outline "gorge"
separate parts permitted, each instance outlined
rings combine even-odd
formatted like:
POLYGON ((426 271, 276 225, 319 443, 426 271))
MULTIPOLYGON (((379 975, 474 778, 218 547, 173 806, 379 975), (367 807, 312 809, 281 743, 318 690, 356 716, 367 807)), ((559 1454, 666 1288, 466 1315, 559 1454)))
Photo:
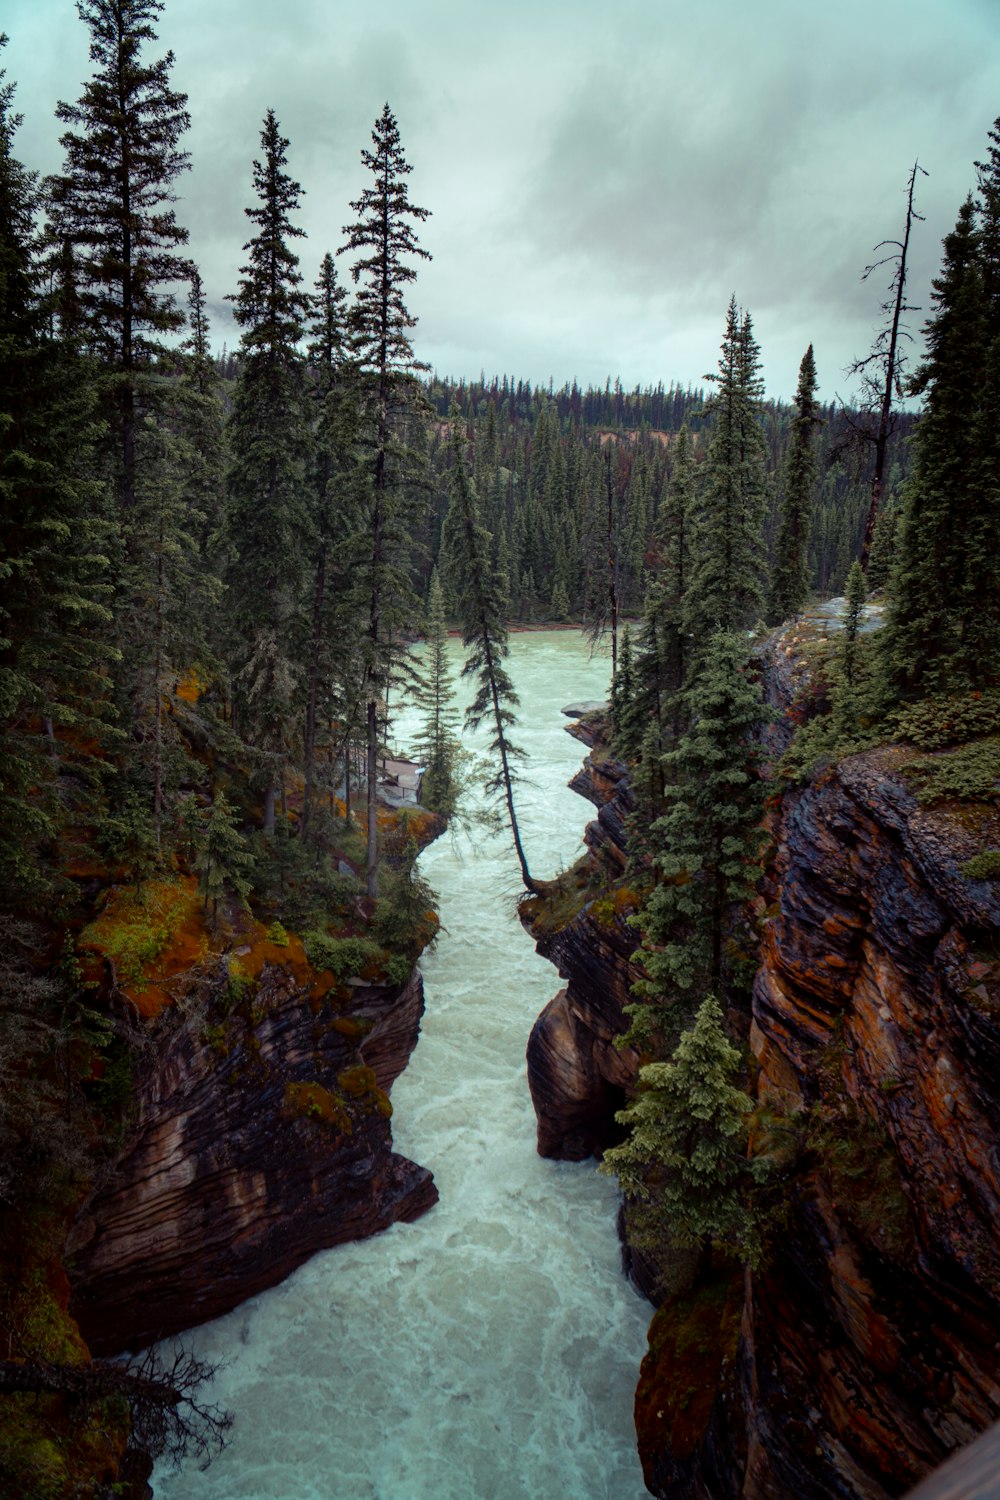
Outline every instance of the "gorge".
MULTIPOLYGON (((447 835, 423 854, 420 865, 439 893, 444 935, 423 961, 428 1007, 413 1060, 392 1090, 394 1148, 432 1170, 441 1201, 416 1223, 396 1226, 375 1239, 322 1252, 279 1286, 186 1338, 198 1353, 227 1361, 212 1393, 237 1414, 230 1446, 206 1472, 156 1473, 157 1500, 351 1496, 398 1500, 502 1495, 504 1500, 639 1499, 644 1491, 634 1443, 631 1402, 650 1309, 621 1276, 613 1183, 583 1165, 547 1163, 535 1153, 535 1125, 524 1077, 524 1044, 533 1019, 552 989, 552 968, 535 954, 515 915, 516 867, 506 839, 447 835)), ((543 877, 575 859, 584 805, 566 786, 579 760, 559 708, 575 699, 603 698, 610 667, 606 656, 592 657, 577 631, 515 635, 509 661, 522 704, 517 736, 530 755, 520 799, 530 856, 543 877)), ((405 746, 405 720, 396 733, 405 746)))
MULTIPOLYGON (((887 745, 828 767, 804 786, 788 786, 772 811, 774 851, 757 905, 764 946, 749 1009, 731 1019, 748 1035, 761 1134, 784 1140, 778 1227, 759 1270, 663 1291, 640 1255, 632 1269, 662 1305, 654 1320, 637 1394, 636 1420, 646 1482, 653 1494, 677 1500, 729 1497, 876 1500, 899 1495, 1000 1415, 1000 1360, 996 1314, 998 1285, 997 1074, 1000 910, 994 884, 967 876, 962 867, 995 833, 995 814, 957 797, 921 798, 912 747, 887 745)), ((539 1149, 552 1157, 578 1160, 608 1142, 614 1104, 634 1078, 637 1059, 612 1046, 636 969, 630 961, 638 936, 626 923, 632 897, 622 875, 631 796, 624 766, 597 745, 576 783, 600 810, 587 832, 589 855, 556 913, 544 898, 528 909, 540 950, 555 960, 568 987, 544 1009, 529 1045, 529 1076, 539 1118, 539 1149)), ((798 650, 791 628, 772 642, 766 667, 769 690, 780 714, 789 708, 798 650)), ((787 743, 791 726, 781 719, 772 732, 777 752, 787 743)), ((943 762, 931 755, 920 774, 943 776, 943 762)))

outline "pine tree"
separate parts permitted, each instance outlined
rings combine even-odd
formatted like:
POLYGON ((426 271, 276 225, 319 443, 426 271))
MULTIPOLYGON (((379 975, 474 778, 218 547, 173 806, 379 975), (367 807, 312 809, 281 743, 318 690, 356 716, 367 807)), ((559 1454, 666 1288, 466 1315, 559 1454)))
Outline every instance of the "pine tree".
POLYGON ((664 760, 669 778, 664 791, 666 810, 649 831, 652 856, 658 879, 639 916, 643 939, 641 958, 649 978, 643 990, 654 1003, 672 1005, 700 986, 722 992, 732 973, 725 942, 734 905, 751 894, 759 875, 764 789, 759 776, 760 750, 757 737, 765 716, 759 688, 748 672, 745 641, 735 634, 717 633, 706 643, 699 673, 689 692, 690 726, 664 760))
POLYGON ((749 314, 741 314, 733 296, 729 306, 718 376, 711 377, 717 388, 704 407, 713 420, 710 441, 703 469, 703 485, 689 599, 689 631, 694 637, 695 651, 710 632, 746 629, 755 622, 762 599, 762 532, 766 494, 765 471, 766 450, 761 426, 762 396, 759 353, 749 314))
POLYGON ((691 557, 695 516, 694 464, 687 424, 681 426, 672 450, 672 469, 653 536, 653 558, 643 606, 643 619, 635 666, 640 711, 649 723, 651 734, 646 756, 662 794, 661 754, 680 736, 684 721, 683 698, 690 658, 687 593, 690 586, 691 557))
POLYGON ((456 572, 454 583, 458 596, 466 658, 461 675, 476 678, 476 693, 464 716, 466 727, 474 730, 486 719, 492 720, 493 734, 489 747, 496 760, 496 770, 487 783, 487 793, 504 795, 509 825, 524 884, 529 892, 536 889, 522 845, 513 794, 517 762, 525 753, 511 741, 509 732, 515 724, 518 699, 504 664, 510 650, 505 619, 507 600, 489 566, 489 537, 481 523, 463 452, 464 434, 457 407, 451 408, 452 495, 445 525, 449 548, 456 572))
POLYGON ((321 265, 309 326, 310 395, 314 411, 314 434, 312 464, 312 579, 304 740, 304 791, 301 828, 304 835, 310 830, 317 762, 317 734, 322 715, 346 717, 352 695, 351 668, 354 653, 343 648, 352 634, 352 556, 347 543, 357 529, 355 485, 352 472, 357 410, 356 391, 345 349, 345 315, 346 289, 338 283, 335 261, 328 252, 321 265))
POLYGON ((141 61, 143 46, 156 40, 154 24, 162 10, 162 0, 78 0, 79 14, 91 32, 90 57, 98 69, 76 105, 59 102, 56 116, 72 128, 60 138, 66 154, 66 172, 46 182, 54 242, 72 247, 75 298, 84 336, 111 377, 106 384, 117 451, 114 472, 115 492, 125 520, 136 499, 137 427, 150 393, 143 375, 162 350, 160 336, 181 327, 184 317, 167 287, 190 276, 190 262, 178 252, 188 239, 173 210, 173 184, 190 162, 178 144, 190 123, 185 96, 170 88, 171 52, 152 64, 141 61))
POLYGON ((894 564, 900 508, 898 503, 887 502, 881 505, 878 512, 867 569, 867 584, 873 591, 887 585, 894 564))
POLYGON ((864 615, 864 608, 867 592, 865 576, 859 562, 855 559, 848 573, 845 590, 845 608, 840 658, 844 679, 849 689, 854 686, 857 670, 858 639, 864 615))
POLYGON ((302 188, 286 173, 288 140, 282 137, 273 111, 267 111, 261 133, 262 159, 252 165, 257 204, 244 210, 257 231, 243 248, 250 253, 234 300, 236 320, 242 328, 242 365, 230 425, 231 469, 229 478, 227 595, 238 726, 260 755, 265 787, 264 832, 273 832, 277 786, 288 754, 297 671, 296 634, 304 586, 304 548, 311 529, 305 497, 309 451, 309 419, 304 358, 301 351, 308 305, 291 242, 304 233, 293 221, 302 188))
POLYGON ((146 45, 156 41, 154 24, 162 9, 161 0, 81 0, 77 8, 91 35, 90 56, 97 69, 76 104, 58 103, 57 117, 71 128, 62 135, 66 171, 46 180, 50 243, 55 247, 54 270, 62 283, 55 302, 64 334, 79 341, 96 361, 106 436, 100 448, 110 501, 108 511, 115 647, 120 660, 113 679, 118 735, 115 750, 117 777, 109 784, 118 814, 132 791, 156 803, 162 790, 162 707, 156 663, 160 653, 154 639, 163 598, 162 547, 187 546, 183 538, 165 535, 165 516, 180 513, 164 501, 178 481, 172 446, 162 435, 174 422, 164 411, 171 395, 161 367, 169 358, 163 338, 184 324, 171 287, 190 275, 191 264, 181 252, 188 236, 172 209, 175 182, 190 164, 179 143, 189 124, 185 97, 170 88, 171 53, 150 64, 142 59, 146 45))
POLYGON ((216 916, 219 901, 230 890, 243 902, 250 889, 249 870, 252 860, 244 839, 238 829, 232 809, 223 791, 219 790, 215 795, 196 848, 194 864, 199 878, 198 889, 203 898, 205 910, 216 916))
POLYGON ((633 656, 631 630, 627 624, 622 633, 618 672, 612 679, 610 702, 613 747, 616 754, 626 760, 636 760, 640 752, 644 723, 644 718, 638 698, 638 685, 633 656))
POLYGON ((449 815, 454 811, 457 793, 456 762, 460 746, 456 731, 458 719, 447 651, 447 634, 441 585, 436 568, 432 574, 426 617, 426 648, 419 689, 415 697, 426 716, 414 743, 414 751, 425 767, 421 785, 421 802, 433 811, 449 815))
POLYGON ((200 273, 193 269, 188 304, 189 335, 182 346, 185 357, 181 372, 181 388, 178 400, 181 416, 181 429, 188 446, 184 484, 186 497, 192 513, 191 524, 197 535, 199 552, 206 570, 213 565, 220 547, 225 511, 226 473, 225 422, 218 371, 211 354, 206 300, 200 273))
POLYGON ((887 622, 881 641, 889 681, 898 691, 953 691, 963 686, 979 689, 1000 680, 1000 444, 996 431, 1000 386, 1000 320, 986 294, 986 279, 974 204, 969 197, 963 206, 955 229, 945 240, 944 268, 934 283, 934 311, 926 326, 927 357, 914 382, 914 390, 926 392, 926 405, 915 435, 916 466, 906 491, 887 622))
POLYGON ((810 591, 810 576, 808 562, 809 533, 818 466, 815 445, 816 430, 819 421, 816 398, 817 380, 812 344, 810 344, 801 362, 795 399, 796 408, 783 487, 780 524, 771 584, 771 618, 773 623, 779 623, 800 611, 810 591))
POLYGON ((0 886, 5 904, 32 904, 50 892, 57 875, 53 854, 67 818, 60 793, 60 772, 76 764, 78 787, 90 757, 83 745, 94 736, 109 691, 102 659, 114 654, 107 641, 105 536, 91 514, 99 495, 87 477, 93 466, 94 390, 90 364, 51 332, 31 256, 37 193, 35 179, 13 155, 13 139, 21 119, 11 109, 14 89, 0 69, 0 761, 0 886))
POLYGON ((403 300, 404 289, 417 277, 408 257, 431 258, 417 243, 412 221, 424 221, 430 212, 409 202, 406 178, 411 170, 402 153, 397 123, 386 103, 371 135, 375 151, 361 150, 362 162, 372 172, 373 182, 351 206, 358 218, 343 230, 348 240, 339 252, 361 250, 363 256, 352 265, 352 277, 358 288, 349 320, 351 351, 362 378, 368 470, 370 564, 368 569, 366 691, 367 779, 367 888, 370 899, 377 896, 377 776, 379 705, 385 694, 395 647, 394 631, 400 596, 408 595, 408 581, 392 555, 390 545, 393 522, 413 470, 399 440, 408 410, 416 403, 413 372, 427 367, 416 361, 408 333, 417 322, 408 313, 403 300))
POLYGON ((860 437, 874 448, 874 467, 870 498, 861 549, 861 566, 866 570, 882 499, 889 440, 894 424, 894 403, 902 388, 905 363, 904 346, 911 336, 905 326, 904 315, 913 309, 905 301, 908 250, 913 223, 924 218, 913 208, 917 174, 928 175, 915 161, 908 180, 907 211, 902 241, 882 241, 876 251, 892 246, 890 253, 866 268, 862 278, 866 280, 875 270, 888 263, 895 266, 889 289, 889 298, 881 307, 888 320, 879 330, 870 354, 851 365, 850 374, 862 376, 864 405, 872 420, 871 425, 860 430, 860 437))
POLYGON ((747 1155, 748 1121, 754 1102, 736 1085, 741 1066, 740 1053, 725 1036, 720 1002, 710 993, 700 1004, 692 1026, 682 1034, 671 1061, 644 1065, 639 1071, 639 1091, 630 1105, 615 1117, 630 1130, 626 1142, 606 1152, 600 1170, 617 1175, 624 1193, 645 1207, 645 1229, 678 1244, 709 1250, 714 1240, 732 1253, 755 1260, 759 1252, 759 1235, 752 1203, 752 1188, 763 1172, 747 1155))

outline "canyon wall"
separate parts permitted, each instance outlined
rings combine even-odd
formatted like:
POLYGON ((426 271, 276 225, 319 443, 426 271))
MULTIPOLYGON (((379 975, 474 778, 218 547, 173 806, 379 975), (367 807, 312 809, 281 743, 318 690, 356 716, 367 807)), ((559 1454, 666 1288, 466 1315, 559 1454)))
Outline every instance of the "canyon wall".
POLYGON ((224 1313, 249 1296, 273 1285, 319 1249, 372 1234, 397 1220, 412 1220, 438 1200, 430 1173, 392 1151, 388 1092, 416 1043, 423 1006, 422 982, 417 971, 405 985, 324 983, 298 958, 266 944, 253 985, 229 1006, 225 956, 181 978, 174 1007, 160 1018, 135 1078, 134 1113, 114 1169, 74 1222, 67 1248, 75 1314, 92 1353, 100 1355, 138 1347, 224 1313))
MULTIPOLYGON (((1000 1415, 1000 897, 996 883, 964 880, 959 868, 982 844, 982 825, 960 805, 921 809, 901 771, 906 752, 890 747, 848 759, 804 788, 786 793, 775 813, 776 855, 759 899, 764 951, 747 1023, 763 1128, 788 1137, 768 1254, 757 1272, 718 1269, 708 1283, 666 1301, 654 1317, 636 1400, 637 1431, 647 1485, 656 1496, 695 1500, 876 1500, 900 1494, 1000 1415)), ((541 1148, 549 1155, 579 1156, 600 1148, 635 1059, 609 1048, 631 978, 632 929, 593 898, 559 931, 540 936, 539 944, 569 983, 539 1020, 528 1051, 541 1148)), ((597 758, 580 789, 609 799, 588 839, 595 861, 621 869, 620 816, 629 804, 622 769, 597 758)))

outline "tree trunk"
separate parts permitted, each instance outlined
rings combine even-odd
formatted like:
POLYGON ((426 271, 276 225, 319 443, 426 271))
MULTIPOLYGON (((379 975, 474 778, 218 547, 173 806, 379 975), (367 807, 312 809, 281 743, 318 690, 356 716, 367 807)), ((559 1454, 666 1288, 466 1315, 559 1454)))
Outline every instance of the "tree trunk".
POLYGON ((113 1362, 94 1361, 89 1365, 73 1366, 34 1361, 18 1362, 3 1359, 0 1363, 0 1393, 56 1394, 91 1400, 117 1396, 147 1400, 159 1405, 176 1406, 185 1399, 182 1393, 163 1382, 132 1375, 113 1362))
POLYGON ((322 614, 325 598, 327 542, 321 544, 317 565, 313 612, 313 627, 304 742, 304 787, 301 832, 303 837, 308 831, 312 807, 315 761, 315 749, 317 718, 322 614))
POLYGON ((370 899, 378 898, 377 831, 377 703, 370 700, 367 705, 367 775, 368 779, 367 812, 367 894, 370 899))
POLYGON ((920 166, 915 162, 909 178, 907 208, 904 237, 901 243, 889 343, 885 365, 885 378, 877 432, 875 439, 876 458, 871 494, 860 558, 861 570, 867 571, 877 517, 882 498, 887 447, 892 425, 892 405, 897 373, 897 355, 902 314, 905 308, 905 291, 908 247, 913 220, 922 216, 915 214, 913 204, 915 181, 920 166))

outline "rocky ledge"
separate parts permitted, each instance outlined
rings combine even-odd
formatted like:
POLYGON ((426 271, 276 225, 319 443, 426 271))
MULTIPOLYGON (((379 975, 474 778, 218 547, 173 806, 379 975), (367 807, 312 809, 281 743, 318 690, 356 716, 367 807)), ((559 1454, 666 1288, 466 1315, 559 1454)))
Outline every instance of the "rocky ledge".
POLYGON ((430 1173, 392 1151, 388 1092, 416 1043, 423 1006, 422 982, 416 972, 404 986, 318 983, 315 973, 275 949, 262 955, 251 994, 227 980, 227 957, 194 970, 179 984, 175 1008, 161 1018, 136 1080, 134 1114, 112 1179, 94 1192, 73 1226, 67 1250, 73 1289, 72 1309, 95 1356, 136 1348, 219 1315, 249 1296, 275 1284, 319 1249, 372 1234, 398 1220, 413 1220, 438 1200, 430 1173))
MULTIPOLYGON (((799 791, 786 793, 776 813, 776 857, 759 904, 765 935, 748 1026, 764 1127, 787 1135, 789 1148, 770 1253, 760 1270, 735 1277, 722 1269, 714 1282, 668 1300, 656 1315, 635 1400, 639 1446, 649 1491, 672 1500, 879 1500, 900 1495, 1000 1415, 1000 894, 996 883, 967 880, 960 867, 982 845, 983 809, 920 807, 903 772, 908 753, 889 747, 851 758, 799 791)), ((633 976, 634 932, 590 885, 568 919, 543 931, 541 913, 526 914, 540 948, 568 983, 536 1023, 529 1046, 529 1072, 543 1154, 578 1158, 601 1148, 637 1060, 612 1046, 633 976)), ((623 817, 630 804, 623 768, 597 754, 574 784, 602 808, 587 834, 592 870, 619 874, 624 864, 623 817)))
POLYGON ((898 1495, 1000 1415, 1000 905, 995 884, 964 880, 959 867, 977 848, 968 818, 955 809, 923 810, 900 773, 907 753, 889 748, 851 758, 801 792, 785 796, 780 820, 773 906, 754 991, 751 1048, 759 1066, 760 1101, 804 1124, 806 1153, 787 1184, 787 1215, 765 1270, 747 1279, 739 1351, 723 1379, 703 1443, 681 1464, 663 1455, 652 1430, 646 1430, 648 1470, 657 1494, 821 1497, 898 1495))
MULTIPOLYGON (((625 1028, 623 1008, 630 1000, 630 985, 637 976, 629 961, 638 937, 627 922, 628 904, 603 902, 592 892, 623 873, 626 859, 625 819, 634 806, 624 764, 594 747, 570 786, 598 808, 598 818, 587 826, 585 837, 588 853, 570 879, 569 900, 577 909, 571 917, 550 924, 547 917, 548 900, 524 903, 520 911, 540 954, 552 962, 566 983, 535 1022, 527 1048, 528 1080, 537 1120, 537 1148, 542 1157, 579 1161, 604 1148, 620 1134, 613 1116, 625 1103, 625 1090, 635 1079, 637 1061, 634 1053, 617 1049, 615 1039, 625 1028)), ((584 721, 568 731, 593 746, 594 730, 584 721)))

